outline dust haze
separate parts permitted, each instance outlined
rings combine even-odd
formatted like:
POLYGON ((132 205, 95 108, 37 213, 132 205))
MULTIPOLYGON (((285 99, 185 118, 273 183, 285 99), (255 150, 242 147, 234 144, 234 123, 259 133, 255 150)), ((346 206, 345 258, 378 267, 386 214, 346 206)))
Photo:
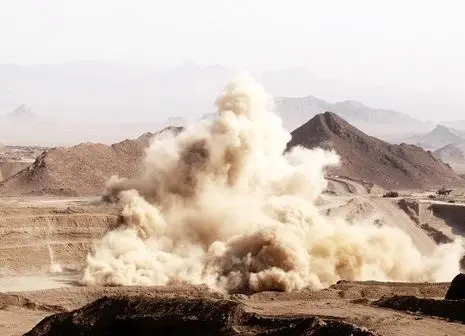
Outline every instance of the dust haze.
POLYGON ((206 284, 212 289, 225 292, 254 292, 268 290, 294 291, 307 286, 313 289, 321 289, 341 280, 422 281, 448 281, 459 272, 459 260, 463 254, 462 240, 458 238, 453 243, 439 246, 427 256, 420 253, 408 235, 398 228, 374 225, 368 221, 353 223, 323 216, 318 209, 318 201, 326 185, 324 171, 326 167, 339 164, 337 153, 295 147, 284 154, 290 135, 282 126, 280 118, 273 112, 270 100, 259 83, 244 72, 232 80, 216 100, 217 114, 216 119, 199 121, 178 135, 165 132, 156 137, 147 151, 142 174, 134 179, 111 178, 108 182, 105 198, 123 204, 124 224, 106 235, 95 243, 95 251, 88 256, 82 283, 88 285, 163 285, 181 283, 206 284))

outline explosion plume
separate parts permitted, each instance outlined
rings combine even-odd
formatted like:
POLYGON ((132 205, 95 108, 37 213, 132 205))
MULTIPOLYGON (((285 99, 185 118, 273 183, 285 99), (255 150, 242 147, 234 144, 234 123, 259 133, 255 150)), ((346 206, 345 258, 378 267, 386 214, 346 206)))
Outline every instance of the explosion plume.
POLYGON ((317 290, 341 280, 448 281, 458 273, 462 246, 460 241, 440 246, 428 256, 421 255, 407 234, 399 229, 365 223, 348 223, 342 219, 328 218, 321 214, 315 202, 326 187, 324 168, 338 164, 338 154, 318 149, 295 148, 285 152, 291 135, 283 129, 280 118, 270 111, 268 97, 261 86, 246 74, 241 74, 228 85, 216 100, 218 114, 214 120, 204 120, 190 126, 178 135, 167 132, 157 135, 147 150, 142 175, 132 179, 111 178, 104 196, 123 205, 124 225, 108 233, 96 243, 95 250, 88 258, 82 283, 90 285, 162 285, 179 283, 204 284, 215 290, 227 292, 254 292, 266 290, 296 290, 308 286, 317 290))

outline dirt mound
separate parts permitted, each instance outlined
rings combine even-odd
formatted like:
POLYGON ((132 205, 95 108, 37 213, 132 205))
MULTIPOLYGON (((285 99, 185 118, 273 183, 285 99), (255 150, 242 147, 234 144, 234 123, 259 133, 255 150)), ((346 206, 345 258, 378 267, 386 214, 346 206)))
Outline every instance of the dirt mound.
POLYGON ((433 156, 431 152, 426 151, 419 147, 405 144, 393 145, 366 134, 351 125, 334 113, 327 112, 323 114, 319 114, 303 125, 292 132, 292 140, 288 143, 288 148, 300 145, 309 148, 320 147, 334 150, 341 156, 341 166, 329 170, 332 174, 348 176, 374 183, 386 189, 402 189, 432 187, 445 185, 464 186, 465 182, 448 166, 433 156))
POLYGON ((465 322, 465 300, 443 300, 419 298, 412 296, 393 296, 395 297, 381 299, 373 303, 376 306, 414 313, 424 315, 446 318, 453 321, 465 322))
POLYGON ((152 335, 156 334, 169 335, 309 335, 365 335, 369 336, 374 334, 347 323, 334 320, 325 321, 319 318, 311 316, 289 317, 266 316, 245 312, 243 304, 228 300, 202 299, 160 299, 138 296, 124 296, 113 298, 104 297, 80 309, 67 313, 59 313, 46 318, 25 335, 31 336, 54 335, 126 335, 130 334, 143 335, 152 335))
MULTIPOLYGON (((36 159, 34 163, 14 176, 0 183, 0 193, 6 195, 22 195, 26 194, 39 195, 84 196, 100 194, 103 190, 106 182, 113 174, 122 177, 134 177, 140 168, 144 152, 154 134, 147 133, 134 140, 126 140, 109 146, 93 143, 84 143, 71 147, 62 147, 50 149, 46 151, 36 159)), ((174 127, 162 130, 178 132, 183 129, 174 127)))
POLYGON ((465 300, 465 274, 461 273, 456 276, 451 283, 451 284, 446 294, 445 299, 448 300, 465 300))

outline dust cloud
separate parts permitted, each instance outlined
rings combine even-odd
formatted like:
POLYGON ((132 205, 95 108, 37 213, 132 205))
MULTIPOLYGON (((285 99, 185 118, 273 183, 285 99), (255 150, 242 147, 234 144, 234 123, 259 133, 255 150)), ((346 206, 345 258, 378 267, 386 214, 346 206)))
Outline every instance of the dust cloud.
POLYGON ((49 254, 50 262, 49 268, 49 272, 53 274, 60 273, 63 271, 61 265, 55 261, 54 253, 49 243, 47 246, 49 254))
POLYGON ((95 251, 88 256, 82 283, 88 285, 128 285, 207 284, 211 289, 227 292, 254 292, 268 290, 297 290, 307 286, 317 290, 341 280, 448 281, 459 272, 459 262, 463 244, 459 241, 439 247, 428 256, 421 255, 407 234, 397 228, 376 226, 368 223, 350 224, 341 219, 327 218, 318 211, 316 200, 325 188, 324 168, 339 164, 336 153, 315 149, 295 148, 283 154, 291 135, 283 129, 281 119, 271 111, 270 100, 261 86, 246 74, 240 74, 225 88, 216 101, 218 113, 214 120, 204 120, 190 126, 177 136, 169 132, 158 135, 147 150, 143 173, 135 179, 121 179, 114 177, 108 182, 105 197, 123 205, 124 224, 95 243, 95 251))

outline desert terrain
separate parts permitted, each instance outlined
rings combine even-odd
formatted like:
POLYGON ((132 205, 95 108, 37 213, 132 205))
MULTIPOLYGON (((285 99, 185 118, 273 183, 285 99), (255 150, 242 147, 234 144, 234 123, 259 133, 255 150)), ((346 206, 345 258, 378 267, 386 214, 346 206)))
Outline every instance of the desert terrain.
MULTIPOLYGON (((0 259, 2 267, 0 281, 1 296, 0 335, 21 335, 29 331, 44 318, 53 314, 72 311, 103 297, 128 300, 143 296, 155 302, 176 299, 180 302, 173 313, 180 323, 184 313, 182 302, 198 300, 228 301, 239 305, 244 311, 269 318, 269 328, 273 327, 272 319, 287 319, 309 317, 316 317, 324 321, 339 321, 365 328, 378 335, 463 335, 465 328, 460 318, 433 316, 420 310, 406 312, 380 306, 378 301, 400 295, 442 300, 450 283, 363 282, 345 281, 319 291, 304 289, 290 293, 267 291, 250 295, 238 294, 218 294, 203 286, 120 286, 116 287, 84 286, 79 284, 87 253, 92 249, 93 241, 118 224, 119 208, 105 203, 98 197, 57 198, 43 197, 5 197, 1 199, 1 240, 0 259)), ((328 177, 329 183, 327 191, 321 198, 319 207, 321 211, 329 216, 343 216, 350 221, 373 218, 388 225, 396 226, 407 232, 422 252, 427 253, 436 245, 435 236, 439 232, 451 238, 464 232, 463 219, 465 213, 465 191, 455 191, 449 198, 457 201, 453 205, 445 200, 432 200, 427 196, 435 192, 402 193, 398 198, 382 198, 383 192, 381 188, 374 189, 361 181, 340 177, 328 177), (421 227, 426 223, 435 229, 433 233, 421 227), (409 206, 403 209, 401 205, 407 200, 409 206)), ((35 330, 29 335, 46 335, 35 330)))
POLYGON ((90 143, 46 149, 32 154, 28 165, 0 181, 0 335, 122 335, 126 334, 201 335, 465 335, 463 300, 444 300, 452 279, 464 269, 462 238, 465 234, 465 180, 432 153, 412 144, 393 145, 368 135, 332 112, 318 114, 289 134, 283 127, 279 117, 266 109, 266 94, 249 76, 232 81, 217 98, 218 116, 187 127, 169 128, 110 145, 90 143))
POLYGON ((251 1, 47 0, 35 1, 2 0, 0 12, 0 336, 177 336, 465 336, 465 46, 465 1, 251 1))

